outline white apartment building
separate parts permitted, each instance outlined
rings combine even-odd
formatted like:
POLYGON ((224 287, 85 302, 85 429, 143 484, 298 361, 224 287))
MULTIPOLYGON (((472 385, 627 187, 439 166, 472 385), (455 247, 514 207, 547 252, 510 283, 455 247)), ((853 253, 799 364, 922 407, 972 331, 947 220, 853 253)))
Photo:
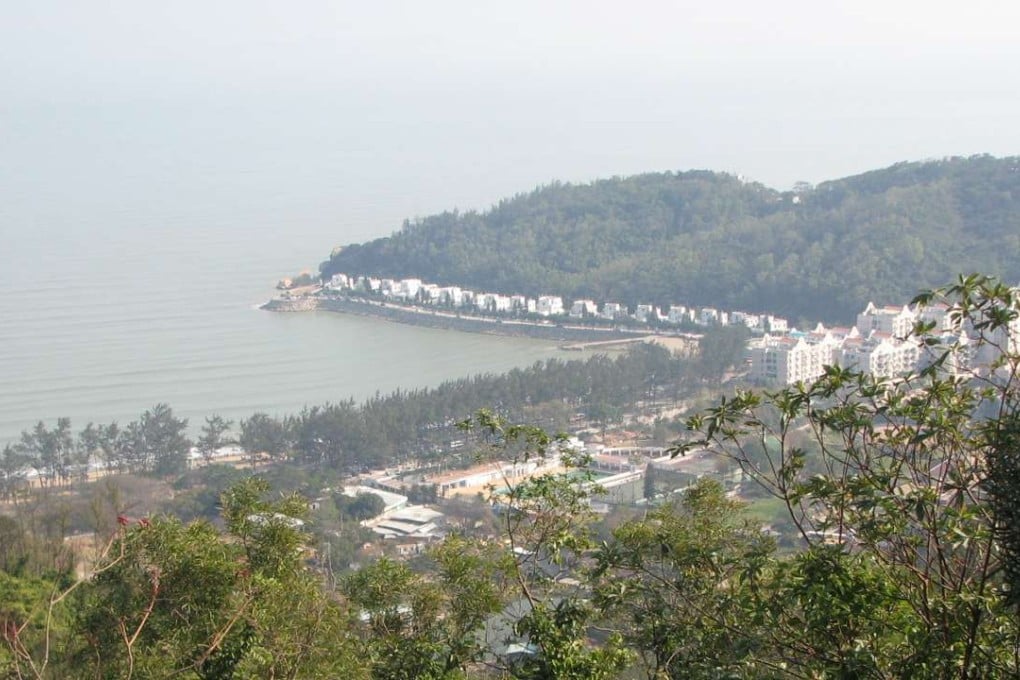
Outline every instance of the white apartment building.
POLYGON ((873 302, 869 302, 864 311, 857 315, 856 326, 863 336, 868 336, 871 331, 876 331, 887 333, 896 338, 906 338, 911 332, 918 318, 914 311, 907 305, 878 307, 873 302))
POLYGON ((867 338, 856 337, 846 339, 842 345, 840 363, 842 367, 879 377, 893 377, 911 372, 917 368, 920 357, 920 344, 911 339, 903 340, 881 331, 872 331, 867 338))
POLYGON ((819 338, 812 338, 813 342, 809 342, 807 337, 778 337, 768 334, 754 342, 748 347, 752 365, 751 378, 760 382, 776 382, 787 385, 814 380, 823 375, 825 366, 835 364, 840 343, 828 333, 819 338))

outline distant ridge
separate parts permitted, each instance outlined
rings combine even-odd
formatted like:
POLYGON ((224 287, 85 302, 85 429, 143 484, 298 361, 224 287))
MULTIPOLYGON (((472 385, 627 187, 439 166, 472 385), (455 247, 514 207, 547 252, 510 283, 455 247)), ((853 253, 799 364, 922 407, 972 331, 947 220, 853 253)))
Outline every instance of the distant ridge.
POLYGON ((959 272, 981 271, 1012 281, 1020 281, 1020 157, 980 156, 905 163, 784 193, 731 175, 707 171, 669 172, 608 179, 580 185, 555 183, 503 200, 485 212, 447 212, 406 223, 392 236, 336 249, 320 269, 325 277, 340 272, 392 277, 411 277, 505 293, 558 294, 628 303, 716 305, 732 309, 765 310, 791 317, 840 322, 851 318, 866 301, 906 300, 922 288, 943 284, 959 272))

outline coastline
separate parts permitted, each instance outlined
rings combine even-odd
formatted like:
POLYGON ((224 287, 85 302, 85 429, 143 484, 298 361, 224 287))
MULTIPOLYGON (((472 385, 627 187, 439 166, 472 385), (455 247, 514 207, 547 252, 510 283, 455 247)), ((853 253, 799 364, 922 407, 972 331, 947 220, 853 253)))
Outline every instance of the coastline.
POLYGON ((407 307, 388 303, 348 298, 328 298, 303 296, 291 298, 274 298, 259 307, 267 311, 286 313, 317 311, 351 314, 382 319, 393 322, 449 330, 496 335, 524 337, 566 343, 561 349, 585 350, 593 343, 599 343, 603 346, 643 341, 659 336, 649 329, 607 329, 484 317, 407 307))

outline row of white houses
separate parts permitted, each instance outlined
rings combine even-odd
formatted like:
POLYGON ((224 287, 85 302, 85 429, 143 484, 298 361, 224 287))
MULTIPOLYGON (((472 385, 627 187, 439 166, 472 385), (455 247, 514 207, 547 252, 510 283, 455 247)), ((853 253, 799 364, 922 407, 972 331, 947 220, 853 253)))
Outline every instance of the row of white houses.
POLYGON ((1017 339, 1020 335, 1020 320, 1001 330, 983 343, 971 343, 976 334, 975 328, 959 323, 944 304, 927 307, 893 306, 877 306, 870 302, 857 317, 855 326, 826 328, 820 323, 812 331, 800 332, 795 329, 781 335, 768 333, 751 341, 748 346, 752 380, 764 383, 792 384, 811 381, 823 375, 825 365, 836 365, 879 377, 893 377, 924 368, 941 355, 942 350, 932 350, 911 333, 918 322, 933 323, 931 334, 939 340, 937 347, 944 348, 954 344, 962 351, 955 352, 943 366, 943 371, 956 372, 972 367, 990 364, 1002 350, 1015 351, 1017 339))
POLYGON ((698 308, 671 304, 666 312, 654 305, 637 304, 632 312, 626 305, 614 302, 599 303, 590 299, 579 299, 565 302, 561 296, 545 295, 534 298, 526 296, 473 291, 454 286, 442 286, 424 282, 420 278, 389 279, 339 274, 334 274, 325 288, 336 291, 356 291, 380 295, 386 298, 411 303, 477 311, 478 313, 533 314, 545 317, 564 317, 577 320, 592 319, 615 321, 631 320, 644 324, 654 323, 675 325, 692 324, 704 326, 721 325, 744 325, 753 331, 779 333, 789 330, 787 320, 773 315, 721 310, 711 307, 698 308))
MULTIPOLYGON (((822 376, 825 365, 836 365, 883 377, 891 377, 923 368, 933 357, 918 339, 911 336, 916 322, 931 322, 945 344, 957 342, 966 347, 974 335, 974 328, 954 327, 947 307, 878 306, 869 302, 852 327, 826 327, 819 323, 811 332, 790 328, 786 319, 772 315, 673 305, 665 313, 654 305, 638 304, 632 311, 624 304, 581 299, 566 301, 560 296, 545 295, 534 297, 474 291, 455 286, 439 286, 416 278, 390 279, 339 274, 333 276, 325 287, 330 290, 364 292, 407 303, 445 307, 483 314, 527 314, 576 320, 597 319, 614 322, 629 320, 644 324, 675 325, 743 325, 762 336, 751 339, 748 348, 750 377, 757 382, 787 384, 810 381, 822 376)), ((1014 337, 1020 337, 1019 323, 1004 336, 959 354, 944 367, 953 370, 992 362, 995 345, 1013 347, 1014 337)))

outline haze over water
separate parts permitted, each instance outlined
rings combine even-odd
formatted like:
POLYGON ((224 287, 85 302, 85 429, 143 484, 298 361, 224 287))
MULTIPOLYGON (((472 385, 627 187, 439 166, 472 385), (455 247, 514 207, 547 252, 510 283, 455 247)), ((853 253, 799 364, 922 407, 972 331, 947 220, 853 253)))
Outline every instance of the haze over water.
POLYGON ((907 0, 900 2, 639 2, 625 7, 602 0, 500 4, 437 0, 427 3, 310 0, 289 4, 253 0, 81 3, 37 0, 0 7, 0 332, 0 444, 37 420, 126 421, 162 400, 194 421, 214 411, 235 419, 260 409, 283 414, 311 404, 508 368, 555 354, 549 344, 421 329, 335 315, 278 316, 254 311, 278 278, 318 264, 335 245, 388 235, 407 217, 478 208, 552 180, 579 181, 649 171, 707 169, 737 173, 784 190, 798 180, 818 182, 903 161, 952 155, 1020 153, 1020 48, 1017 4, 976 0, 964 6, 907 0))
POLYGON ((243 127, 251 122, 225 117, 209 130, 184 129, 167 119, 159 130, 132 131, 133 120, 111 124, 87 110, 66 114, 78 132, 61 136, 58 121, 35 137, 20 135, 22 165, 2 164, 7 197, 3 205, 4 244, 0 256, 0 442, 10 441, 37 420, 71 416, 77 429, 89 422, 128 421, 161 400, 195 423, 215 412, 237 420, 261 409, 275 414, 294 413, 305 405, 437 384, 443 380, 526 365, 558 353, 551 343, 425 329, 336 314, 271 314, 254 308, 273 294, 274 280, 325 259, 331 247, 397 228, 401 214, 422 197, 399 197, 400 184, 351 183, 338 168, 362 162, 327 155, 289 166, 285 153, 266 154, 257 144, 276 144, 243 127), (241 139, 224 138, 221 129, 241 139))

